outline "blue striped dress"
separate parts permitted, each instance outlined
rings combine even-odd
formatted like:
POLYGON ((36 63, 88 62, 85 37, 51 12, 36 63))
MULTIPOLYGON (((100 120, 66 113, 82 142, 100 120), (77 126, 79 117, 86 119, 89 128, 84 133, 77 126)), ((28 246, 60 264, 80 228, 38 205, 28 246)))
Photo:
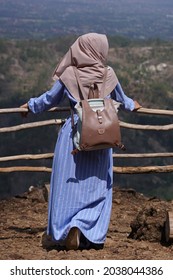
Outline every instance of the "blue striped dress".
MULTIPOLYGON (((52 169, 48 216, 48 224, 47 233, 52 236, 53 240, 60 242, 64 241, 68 234, 69 230, 73 227, 78 227, 85 237, 90 241, 97 244, 104 243, 108 229, 110 220, 112 204, 112 193, 113 173, 112 168, 113 164, 112 155, 112 149, 99 150, 90 152, 80 152, 76 155, 72 155, 73 146, 71 122, 71 117, 69 117, 61 129, 59 133, 55 149, 52 169)), ((35 98, 31 98, 28 103, 29 109, 34 113, 39 113, 57 105, 66 97, 70 99, 72 106, 76 105, 76 101, 68 91, 62 82, 57 81, 50 90, 35 98)), ((115 89, 111 94, 112 98, 122 103, 122 109, 131 111, 135 108, 133 100, 125 95, 119 82, 115 89)), ((77 120, 77 115, 74 115, 76 122, 77 120)))

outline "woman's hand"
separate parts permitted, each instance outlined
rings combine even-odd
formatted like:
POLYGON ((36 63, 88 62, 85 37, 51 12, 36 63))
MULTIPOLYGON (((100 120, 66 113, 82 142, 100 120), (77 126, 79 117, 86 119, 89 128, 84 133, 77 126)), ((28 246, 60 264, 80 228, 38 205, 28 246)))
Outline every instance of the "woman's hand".
POLYGON ((134 103, 135 107, 133 111, 137 111, 139 109, 143 107, 135 100, 134 99, 134 103))
POLYGON ((22 105, 21 104, 20 108, 28 109, 28 111, 24 112, 21 112, 22 117, 25 117, 26 118, 28 114, 29 111, 28 103, 26 103, 22 105))

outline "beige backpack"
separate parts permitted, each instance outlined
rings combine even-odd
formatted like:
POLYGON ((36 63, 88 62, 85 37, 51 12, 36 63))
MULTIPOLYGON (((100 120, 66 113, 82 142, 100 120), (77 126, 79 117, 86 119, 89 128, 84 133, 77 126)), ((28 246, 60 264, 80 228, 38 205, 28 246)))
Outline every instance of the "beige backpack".
POLYGON ((74 134, 73 138, 74 146, 75 147, 71 154, 75 154, 79 151, 89 151, 108 148, 118 147, 121 149, 125 150, 124 146, 121 142, 121 135, 118 117, 117 115, 119 107, 121 103, 115 101, 110 98, 104 98, 103 94, 105 86, 107 71, 107 67, 106 69, 102 87, 99 94, 97 83, 92 85, 89 90, 88 99, 84 99, 83 88, 78 73, 77 68, 74 66, 74 70, 79 89, 80 90, 81 100, 75 105, 75 109, 78 115, 77 125, 73 127, 74 134))

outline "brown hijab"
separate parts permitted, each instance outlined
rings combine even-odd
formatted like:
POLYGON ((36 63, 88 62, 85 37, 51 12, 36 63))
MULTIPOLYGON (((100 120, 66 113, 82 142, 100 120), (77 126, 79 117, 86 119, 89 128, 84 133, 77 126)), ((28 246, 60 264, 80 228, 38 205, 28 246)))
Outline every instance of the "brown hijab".
MULTIPOLYGON (((84 93, 87 99, 88 96, 89 86, 93 83, 97 83, 99 89, 101 89, 102 84, 105 71, 105 65, 108 54, 109 47, 107 37, 102 34, 93 33, 89 33, 79 37, 70 48, 63 58, 61 62, 57 66, 53 74, 53 79, 55 80, 60 79, 75 99, 79 101, 79 91, 74 71, 73 66, 77 66, 79 76, 82 84, 84 88, 84 93)), ((117 84, 118 80, 114 71, 111 67, 107 67, 107 75, 105 88, 105 92, 104 96, 110 94, 117 84)))

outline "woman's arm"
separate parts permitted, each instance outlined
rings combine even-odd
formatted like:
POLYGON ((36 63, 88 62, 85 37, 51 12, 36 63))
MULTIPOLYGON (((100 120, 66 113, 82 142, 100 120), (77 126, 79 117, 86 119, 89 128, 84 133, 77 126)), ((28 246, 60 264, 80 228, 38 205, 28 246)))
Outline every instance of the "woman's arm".
POLYGON ((114 90, 111 94, 111 97, 118 102, 122 103, 121 108, 124 110, 132 111, 137 110, 142 107, 137 101, 135 101, 132 99, 126 96, 120 84, 121 83, 118 83, 114 90))
POLYGON ((53 86, 50 90, 35 98, 31 98, 28 102, 22 105, 21 108, 28 108, 31 112, 35 113, 39 113, 50 109, 50 108, 58 105, 63 98, 64 96, 64 86, 62 82, 58 80, 58 81, 55 82, 53 86))

